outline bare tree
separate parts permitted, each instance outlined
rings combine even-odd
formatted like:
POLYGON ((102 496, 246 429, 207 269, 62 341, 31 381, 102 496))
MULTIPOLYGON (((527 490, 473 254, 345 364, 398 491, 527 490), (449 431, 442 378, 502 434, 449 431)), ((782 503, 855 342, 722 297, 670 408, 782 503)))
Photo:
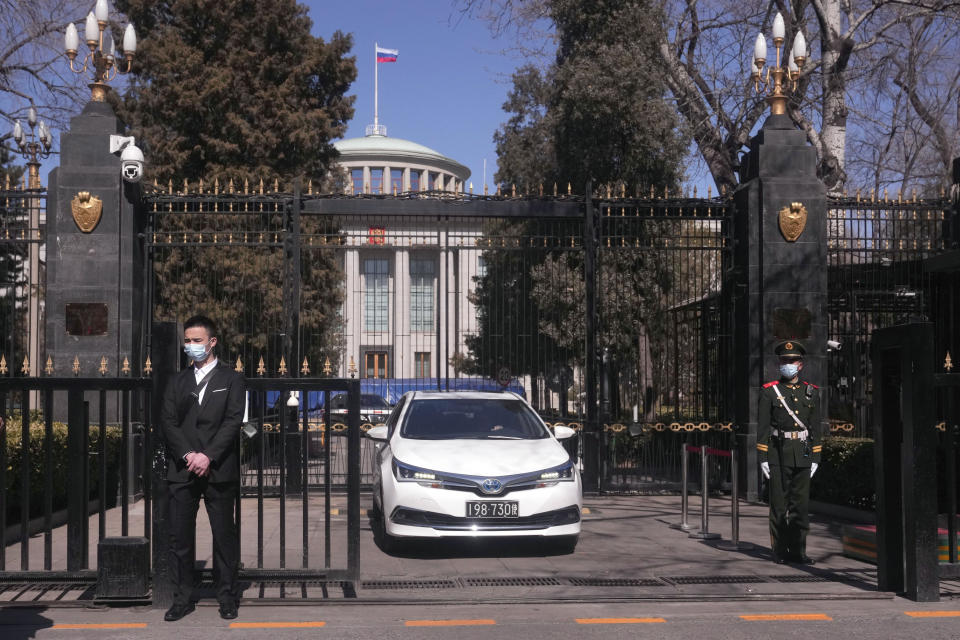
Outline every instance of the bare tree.
POLYGON ((0 0, 0 144, 9 146, 10 132, 14 119, 25 119, 28 107, 33 103, 44 118, 55 128, 64 128, 70 116, 78 112, 87 99, 88 92, 84 85, 88 76, 76 76, 69 70, 67 61, 63 53, 63 35, 67 22, 82 21, 93 5, 92 0, 0 0))
MULTIPOLYGON (((930 139, 950 140, 957 125, 937 117, 948 100, 946 91, 932 91, 919 58, 945 60, 948 51, 957 49, 951 38, 938 42, 935 37, 956 29, 957 5, 953 0, 781 0, 769 2, 730 0, 660 0, 664 16, 655 59, 637 62, 662 68, 679 112, 717 185, 730 189, 738 183, 739 155, 766 111, 766 104, 747 81, 753 43, 758 32, 769 33, 773 17, 778 10, 785 16, 788 40, 783 49, 789 52, 795 32, 802 30, 810 44, 796 95, 788 107, 788 113, 817 152, 819 174, 831 192, 842 192, 848 179, 846 157, 848 129, 862 130, 857 139, 877 139, 878 131, 889 130, 889 123, 879 126, 876 109, 865 108, 874 97, 882 98, 882 109, 900 108, 899 114, 910 117, 909 128, 926 131, 930 139), (877 60, 883 60, 895 88, 878 95, 871 87, 877 81, 877 60), (911 41, 940 44, 940 49, 924 49, 912 67, 903 54, 911 41)), ((507 33, 512 26, 517 37, 528 35, 530 25, 522 20, 535 15, 541 26, 549 16, 550 0, 457 0, 462 12, 490 19, 496 33, 507 33)), ((883 162, 892 162, 890 153, 883 155, 883 162)))

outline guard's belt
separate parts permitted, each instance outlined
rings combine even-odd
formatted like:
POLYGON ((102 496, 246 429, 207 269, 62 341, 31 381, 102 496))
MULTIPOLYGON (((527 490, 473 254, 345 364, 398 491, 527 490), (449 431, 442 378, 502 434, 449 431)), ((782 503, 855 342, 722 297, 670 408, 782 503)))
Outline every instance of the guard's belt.
POLYGON ((771 432, 774 437, 779 437, 786 439, 806 441, 808 437, 808 433, 806 430, 802 431, 779 431, 775 429, 771 429, 771 432))

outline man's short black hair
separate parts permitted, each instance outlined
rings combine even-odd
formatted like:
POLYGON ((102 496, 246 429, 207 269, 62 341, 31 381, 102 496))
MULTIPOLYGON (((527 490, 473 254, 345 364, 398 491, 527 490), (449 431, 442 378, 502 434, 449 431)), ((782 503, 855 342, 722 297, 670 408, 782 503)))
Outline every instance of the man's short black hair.
POLYGON ((195 315, 186 320, 183 326, 184 330, 197 327, 203 327, 207 332, 209 337, 217 337, 217 330, 216 325, 213 320, 206 316, 202 315, 195 315))

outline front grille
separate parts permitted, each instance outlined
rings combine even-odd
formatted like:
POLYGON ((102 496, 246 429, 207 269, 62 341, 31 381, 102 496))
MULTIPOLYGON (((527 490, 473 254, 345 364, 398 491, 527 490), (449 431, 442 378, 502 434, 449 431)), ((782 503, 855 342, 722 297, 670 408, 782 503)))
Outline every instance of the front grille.
POLYGON ((572 524, 580 521, 580 513, 578 507, 573 506, 563 509, 517 518, 498 518, 480 519, 454 516, 400 507, 396 508, 391 515, 391 521, 397 524, 428 527, 440 530, 472 530, 481 531, 504 530, 526 530, 543 529, 553 526, 572 524))

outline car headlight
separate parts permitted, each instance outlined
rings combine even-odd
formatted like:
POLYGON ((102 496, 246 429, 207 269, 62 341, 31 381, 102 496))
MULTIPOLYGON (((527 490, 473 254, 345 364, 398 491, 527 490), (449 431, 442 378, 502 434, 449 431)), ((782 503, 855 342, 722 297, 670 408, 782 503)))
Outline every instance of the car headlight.
POLYGON ((428 486, 433 486, 438 480, 438 476, 434 472, 405 464, 394 459, 392 464, 395 477, 400 481, 405 481, 418 482, 428 486))
POLYGON ((572 461, 568 460, 566 463, 556 467, 542 471, 539 475, 539 479, 543 486, 547 486, 556 482, 563 481, 572 481, 574 476, 574 466, 572 461))

